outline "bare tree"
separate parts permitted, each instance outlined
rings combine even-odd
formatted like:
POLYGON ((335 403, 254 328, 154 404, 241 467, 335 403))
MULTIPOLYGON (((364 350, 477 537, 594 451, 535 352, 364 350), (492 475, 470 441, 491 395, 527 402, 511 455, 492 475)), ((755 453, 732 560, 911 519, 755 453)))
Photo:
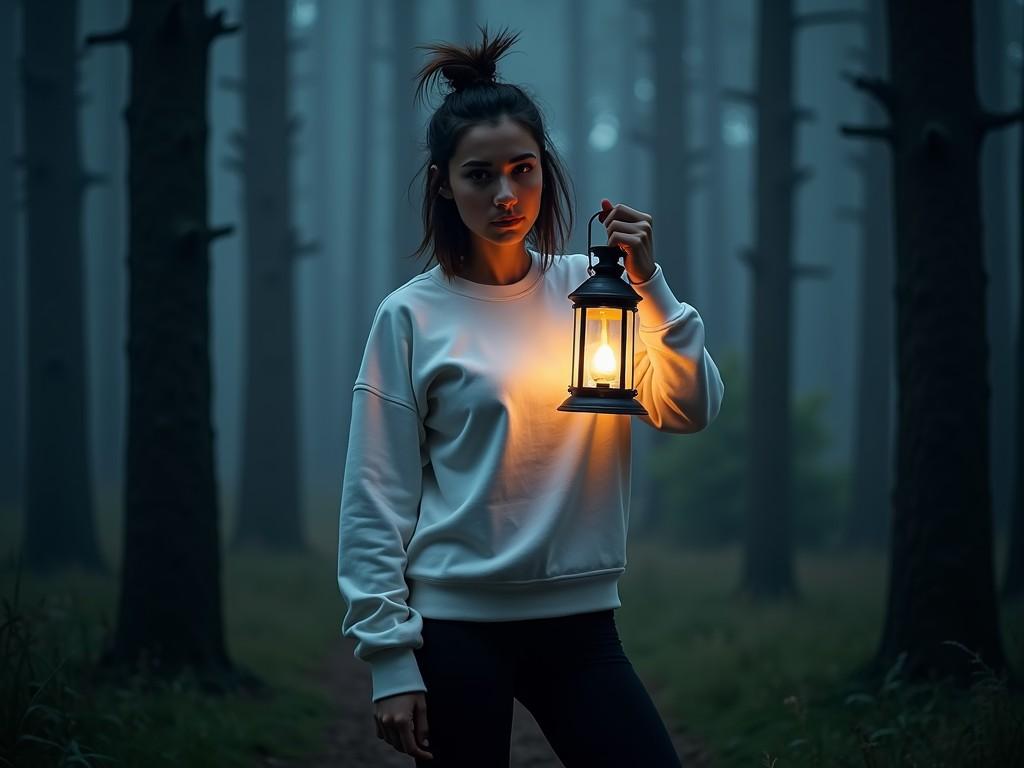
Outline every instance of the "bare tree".
POLYGON ((315 244, 299 242, 291 217, 291 139, 299 127, 298 119, 289 116, 289 26, 286 0, 247 0, 244 5, 244 137, 235 140, 242 153, 247 262, 246 341, 241 490, 234 545, 254 545, 273 550, 303 550, 299 472, 299 437, 296 391, 297 376, 294 293, 296 259, 316 251, 315 244))
POLYGON ((814 118, 812 111, 796 106, 793 93, 794 41, 797 32, 815 26, 859 20, 859 14, 837 11, 795 14, 792 0, 764 0, 760 3, 756 93, 728 92, 754 105, 757 115, 755 245, 743 255, 753 283, 751 419, 748 464, 746 537, 740 590, 755 596, 774 597, 797 593, 793 563, 791 393, 793 283, 796 279, 828 275, 827 268, 816 265, 797 265, 792 262, 795 191, 813 175, 808 167, 795 167, 795 138, 797 122, 814 118))
MULTIPOLYGON (((370 221, 372 199, 367 190, 372 157, 373 110, 367 107, 356 111, 352 140, 353 151, 347 155, 351 165, 347 176, 351 181, 350 197, 352 221, 365 223, 352 228, 352 238, 340 254, 343 266, 349 269, 372 269, 373 265, 357 263, 358 254, 367 254, 370 242, 370 228, 364 224, 370 221)), ((343 363, 344 425, 339 434, 347 440, 351 422, 351 393, 361 361, 362 344, 366 340, 372 318, 372 307, 359 280, 349 280, 342 285, 350 291, 346 297, 346 324, 352 343, 346 346, 346 357, 343 363)), ((358 4, 358 21, 357 50, 353 72, 354 98, 357 104, 370 105, 373 89, 375 20, 373 0, 364 0, 358 4)), ((340 446, 340 455, 344 458, 347 454, 347 444, 340 446)))
MULTIPOLYGON (((891 183, 888 159, 881 147, 867 146, 852 160, 862 177, 862 208, 851 213, 861 228, 860 264, 860 303, 857 363, 856 412, 854 428, 851 501, 843 533, 845 544, 855 547, 881 548, 887 540, 892 479, 893 325, 892 300, 893 280, 891 183)), ((868 0, 864 62, 871 75, 883 77, 887 70, 885 55, 885 9, 883 0, 868 0)), ((867 117, 871 123, 883 118, 877 105, 869 102, 867 117)))
POLYGON ((27 417, 25 560, 30 567, 42 570, 76 564, 100 569, 101 561, 94 524, 93 488, 89 458, 85 356, 85 326, 81 223, 83 193, 101 178, 82 170, 78 139, 77 48, 76 44, 77 4, 22 3, 22 79, 25 186, 25 225, 27 313, 27 417))
MULTIPOLYGON (((575 221, 586 221, 600 206, 600 201, 590 199, 589 165, 591 159, 589 149, 589 132, 591 124, 591 115, 587 97, 592 78, 587 63, 586 24, 588 17, 583 0, 570 0, 565 4, 567 35, 567 83, 568 87, 566 119, 571 174, 576 200, 575 221)), ((577 227, 572 236, 571 251, 582 253, 586 250, 587 235, 581 227, 577 227)))
MULTIPOLYGON (((22 466, 21 433, 21 407, 23 364, 22 320, 19 313, 20 257, 17 246, 17 221, 21 206, 15 197, 15 180, 19 174, 10 172, 22 166, 21 158, 17 156, 15 124, 15 110, 9 109, 0 120, 0 165, 4 180, 0 187, 0 253, 9 254, 0 258, 0 508, 20 509, 22 502, 21 478, 22 466)), ((17 48, 16 0, 0 0, 0 30, 4 35, 0 49, 9 51, 0 64, 0 103, 13 105, 17 104, 14 52, 17 48)))
POLYGON ((992 521, 989 485, 989 400, 985 288, 980 211, 979 150, 988 132, 1019 120, 1022 113, 997 114, 979 106, 975 82, 974 23, 971 3, 932 3, 927 0, 889 0, 888 11, 890 77, 856 76, 854 84, 877 100, 889 115, 887 125, 842 127, 845 134, 886 141, 892 150, 895 211, 898 422, 889 590, 885 626, 875 662, 885 668, 906 652, 908 674, 949 673, 969 682, 970 658, 943 642, 955 641, 978 653, 993 669, 1005 668, 994 587, 992 521))
MULTIPOLYGON (((982 218, 984 253, 988 276, 987 289, 987 319, 991 393, 990 426, 991 486, 994 518, 997 530, 1001 530, 1009 518, 1012 489, 1013 442, 1012 413, 1014 406, 1011 256, 1008 202, 1009 194, 1009 135, 998 134, 988 138, 981 150, 982 218)), ((1002 0, 988 0, 974 4, 979 47, 977 64, 979 99, 994 108, 1003 108, 1007 65, 1006 48, 1003 39, 1007 3, 1002 0)))
POLYGON ((232 231, 231 227, 210 228, 207 219, 207 82, 209 45, 217 38, 238 29, 223 22, 223 12, 207 17, 202 0, 133 0, 124 28, 87 37, 87 44, 127 44, 132 75, 125 115, 128 136, 129 232, 129 271, 128 402, 123 562, 116 632, 102 660, 102 666, 132 666, 144 660, 159 673, 173 674, 188 666, 209 686, 229 686, 238 681, 224 645, 219 520, 213 442, 209 340, 209 245, 232 231))
MULTIPOLYGON (((1018 310, 1016 330, 1016 373, 1017 389, 1014 420, 1014 443, 1016 462, 1012 473, 1014 478, 1012 502, 1010 516, 1010 534, 1007 566, 1003 584, 1003 592, 1006 597, 1019 598, 1024 595, 1024 395, 1021 391, 1024 386, 1024 199, 1019 198, 1016 205, 1019 227, 1018 256, 1020 265, 1018 271, 1018 310)), ((1018 165, 1019 193, 1024 197, 1024 127, 1018 133, 1018 165)), ((1020 108, 1024 113, 1024 67, 1020 79, 1020 108)), ((1024 43, 1024 14, 1022 14, 1021 39, 1024 43)))
POLYGON ((709 290, 706 307, 701 306, 701 313, 721 346, 733 346, 738 344, 736 285, 732 279, 731 265, 725 256, 729 206, 726 191, 725 147, 722 138, 722 101, 724 48, 721 19, 722 6, 719 2, 702 3, 701 52, 703 89, 704 161, 707 170, 702 184, 707 201, 706 213, 709 290))
POLYGON ((420 227, 412 191, 420 188, 412 181, 418 164, 418 148, 421 137, 413 99, 414 87, 413 77, 416 71, 414 30, 417 4, 411 0, 391 0, 392 31, 389 37, 392 43, 392 112, 395 116, 393 138, 393 208, 395 215, 393 226, 395 252, 386 261, 391 266, 388 291, 404 283, 420 270, 411 256, 419 242, 420 227))

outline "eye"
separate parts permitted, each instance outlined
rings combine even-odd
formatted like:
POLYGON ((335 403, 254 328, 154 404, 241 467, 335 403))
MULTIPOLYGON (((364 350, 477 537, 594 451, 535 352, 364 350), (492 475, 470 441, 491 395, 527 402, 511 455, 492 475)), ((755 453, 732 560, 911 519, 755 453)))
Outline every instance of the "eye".
POLYGON ((524 174, 529 172, 533 170, 533 165, 529 163, 524 163, 517 167, 517 170, 522 169, 526 169, 522 171, 524 174))
POLYGON ((471 170, 466 177, 474 181, 481 181, 485 179, 487 175, 487 172, 481 169, 471 170))

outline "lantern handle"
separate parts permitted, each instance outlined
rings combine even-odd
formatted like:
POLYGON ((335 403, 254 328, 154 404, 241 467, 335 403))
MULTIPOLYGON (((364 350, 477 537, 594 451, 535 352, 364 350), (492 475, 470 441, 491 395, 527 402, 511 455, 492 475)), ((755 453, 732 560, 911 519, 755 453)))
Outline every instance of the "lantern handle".
POLYGON ((588 223, 588 241, 587 246, 588 268, 588 274, 593 277, 594 271, 591 261, 592 256, 591 249, 591 234, 592 224, 595 218, 597 218, 603 211, 603 209, 595 213, 590 219, 588 223))

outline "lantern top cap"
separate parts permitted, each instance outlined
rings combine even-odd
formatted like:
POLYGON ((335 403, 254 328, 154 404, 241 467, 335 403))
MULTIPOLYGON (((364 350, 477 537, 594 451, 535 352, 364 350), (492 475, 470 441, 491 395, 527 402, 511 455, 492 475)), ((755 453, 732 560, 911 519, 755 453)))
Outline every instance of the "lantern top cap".
POLYGON ((609 245, 591 245, 590 232, 593 221, 602 211, 598 211, 590 219, 588 223, 588 272, 591 276, 567 297, 578 304, 594 306, 604 304, 635 309, 641 298, 631 286, 622 279, 624 268, 618 260, 626 255, 622 247, 609 245), (590 262, 592 255, 597 257, 598 262, 596 266, 590 262))

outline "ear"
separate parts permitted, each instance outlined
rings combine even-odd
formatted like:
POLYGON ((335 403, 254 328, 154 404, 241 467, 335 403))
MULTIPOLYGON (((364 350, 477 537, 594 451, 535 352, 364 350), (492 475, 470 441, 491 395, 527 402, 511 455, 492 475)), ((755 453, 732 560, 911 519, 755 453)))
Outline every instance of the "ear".
MULTIPOLYGON (((450 200, 453 199, 453 195, 450 189, 446 183, 442 182, 438 189, 438 194, 443 197, 450 200)), ((431 164, 429 168, 429 173, 433 176, 438 173, 438 166, 435 164, 431 164)))

